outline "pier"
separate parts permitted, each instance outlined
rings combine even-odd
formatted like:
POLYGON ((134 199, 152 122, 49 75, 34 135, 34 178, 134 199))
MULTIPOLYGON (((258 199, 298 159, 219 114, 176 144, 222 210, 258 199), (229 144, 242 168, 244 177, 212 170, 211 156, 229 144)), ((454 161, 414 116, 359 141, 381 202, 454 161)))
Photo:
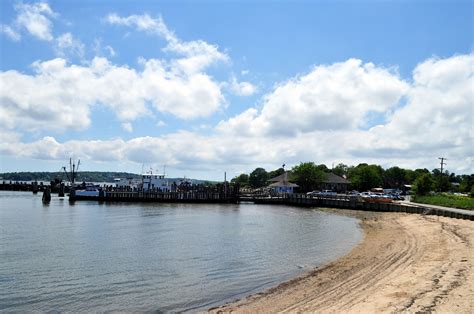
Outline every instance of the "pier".
MULTIPOLYGON (((195 186, 179 187, 170 191, 149 190, 145 191, 107 187, 100 191, 98 196, 76 196, 67 186, 62 188, 69 194, 69 201, 92 200, 102 202, 145 202, 168 203, 230 203, 251 202, 257 204, 290 205, 290 206, 309 207, 334 208, 381 212, 401 212, 440 216, 470 220, 474 221, 474 211, 423 204, 395 201, 390 203, 378 202, 368 202, 357 196, 340 194, 336 195, 316 196, 295 193, 291 194, 277 194, 273 195, 253 194, 241 194, 238 185, 220 183, 213 186, 195 186)), ((21 182, 2 182, 0 186, 0 190, 44 192, 47 188, 51 188, 51 193, 61 193, 60 185, 52 186, 44 184, 21 182)))
POLYGON ((162 192, 124 191, 115 191, 109 192, 101 191, 99 193, 99 197, 77 196, 70 198, 71 201, 94 200, 101 202, 150 202, 173 203, 239 203, 238 195, 230 191, 228 193, 216 192, 215 193, 194 191, 184 192, 162 192))
POLYGON ((100 190, 97 196, 86 196, 78 195, 72 190, 69 197, 69 201, 92 200, 97 200, 100 202, 156 202, 179 203, 239 203, 239 185, 230 184, 226 182, 209 186, 184 184, 178 185, 172 185, 169 190, 162 190, 158 188, 154 188, 146 190, 141 189, 106 187, 100 190))

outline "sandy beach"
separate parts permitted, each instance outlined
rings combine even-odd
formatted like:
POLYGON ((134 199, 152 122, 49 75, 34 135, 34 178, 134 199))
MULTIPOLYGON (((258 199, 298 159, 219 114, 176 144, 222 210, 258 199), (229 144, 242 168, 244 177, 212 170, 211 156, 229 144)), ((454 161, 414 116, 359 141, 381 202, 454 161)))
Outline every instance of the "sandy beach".
POLYGON ((362 212, 356 214, 361 220, 361 226, 365 233, 364 241, 357 246, 347 255, 325 266, 268 290, 211 310, 215 313, 230 312, 354 312, 363 313, 386 312, 430 312, 434 311, 442 313, 474 313, 474 222, 450 218, 412 214, 362 212))

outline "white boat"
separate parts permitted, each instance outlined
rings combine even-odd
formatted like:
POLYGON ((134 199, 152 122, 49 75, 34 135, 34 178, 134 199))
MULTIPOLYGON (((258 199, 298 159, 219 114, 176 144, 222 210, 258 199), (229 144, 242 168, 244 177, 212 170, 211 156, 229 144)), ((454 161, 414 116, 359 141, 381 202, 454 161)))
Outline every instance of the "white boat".
POLYGON ((169 191, 170 191, 171 187, 171 185, 168 179, 165 179, 165 175, 163 174, 153 174, 150 170, 150 173, 146 173, 141 175, 142 177, 142 181, 141 185, 144 191, 154 190, 169 191))
POLYGON ((137 188, 141 185, 142 181, 142 179, 132 178, 116 178, 114 179, 115 187, 119 188, 123 188, 127 187, 132 188, 132 189, 137 188))
POLYGON ((101 186, 90 183, 88 183, 84 185, 80 185, 76 188, 75 193, 76 197, 99 197, 100 187, 101 186))

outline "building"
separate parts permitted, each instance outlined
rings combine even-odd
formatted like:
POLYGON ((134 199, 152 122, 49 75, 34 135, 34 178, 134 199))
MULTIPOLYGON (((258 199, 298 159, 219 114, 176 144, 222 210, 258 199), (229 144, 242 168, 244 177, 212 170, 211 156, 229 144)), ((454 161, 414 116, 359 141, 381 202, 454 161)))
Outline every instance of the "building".
MULTIPOLYGON (((326 173, 326 178, 321 184, 319 188, 321 190, 329 190, 334 191, 340 193, 346 193, 350 184, 350 181, 333 173, 326 173)), ((274 182, 268 186, 271 188, 279 188, 283 189, 287 187, 289 188, 289 184, 293 184, 295 183, 290 182, 295 180, 294 176, 291 171, 286 171, 285 173, 267 181, 274 182)), ((295 184, 297 186, 291 187, 291 193, 293 193, 293 188, 298 186, 295 184)))
POLYGON ((327 173, 327 175, 326 179, 322 184, 321 190, 329 190, 334 191, 340 193, 346 193, 351 182, 345 178, 337 175, 333 173, 327 173))
POLYGON ((281 175, 270 180, 269 181, 275 182, 268 186, 272 192, 277 193, 284 193, 291 194, 294 192, 294 188, 298 188, 298 185, 294 183, 288 181, 288 172, 285 172, 285 173, 281 175), (274 181, 273 180, 275 179, 278 178, 278 180, 274 181))

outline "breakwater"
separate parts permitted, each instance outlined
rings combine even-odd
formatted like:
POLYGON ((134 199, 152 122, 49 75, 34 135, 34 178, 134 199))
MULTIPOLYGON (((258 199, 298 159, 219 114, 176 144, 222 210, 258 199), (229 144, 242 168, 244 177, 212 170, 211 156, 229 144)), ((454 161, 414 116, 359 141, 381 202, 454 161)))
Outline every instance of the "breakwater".
POLYGON ((239 201, 249 201, 258 204, 264 204, 285 205, 307 207, 322 207, 348 209, 357 210, 381 212, 401 212, 428 215, 434 215, 462 219, 470 220, 474 221, 474 211, 463 210, 452 208, 440 208, 435 206, 425 205, 410 204, 395 202, 388 203, 372 201, 366 201, 358 196, 346 195, 309 196, 305 194, 283 194, 271 196, 251 196, 241 197, 239 201))

